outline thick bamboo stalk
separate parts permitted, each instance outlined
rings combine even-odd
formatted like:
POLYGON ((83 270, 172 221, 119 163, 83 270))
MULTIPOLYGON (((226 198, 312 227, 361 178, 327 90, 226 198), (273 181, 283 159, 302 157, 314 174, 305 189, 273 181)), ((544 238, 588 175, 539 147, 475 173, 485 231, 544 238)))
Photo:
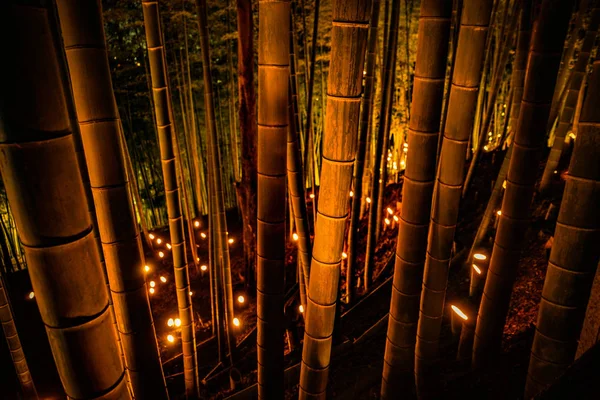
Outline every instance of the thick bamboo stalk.
MULTIPOLYGON (((207 17, 206 0, 196 0, 203 73, 205 109, 208 144, 211 153, 210 168, 213 173, 209 175, 215 195, 214 203, 215 209, 213 213, 218 218, 215 222, 216 229, 212 229, 209 233, 216 236, 216 244, 222 267, 222 274, 223 292, 226 309, 224 313, 227 317, 226 322, 228 335, 233 335, 233 320, 234 316, 233 299, 227 227, 224 202, 221 166, 221 157, 219 153, 219 142, 217 133, 212 80, 207 17)), ((227 338, 232 342, 232 336, 227 338)))
POLYGON ((366 250, 365 255, 364 278, 364 288, 366 292, 370 288, 374 266, 374 257, 376 245, 376 235, 378 211, 377 208, 381 173, 382 155, 384 150, 385 136, 389 134, 389 120, 391 116, 391 110, 393 98, 393 91, 396 74, 395 73, 397 57, 398 37, 398 28, 400 12, 400 0, 392 0, 392 5, 391 18, 389 32, 390 43, 387 47, 388 51, 385 58, 384 77, 382 84, 382 97, 380 105, 380 117, 376 142, 372 172, 371 199, 368 220, 368 226, 366 250))
POLYGON ((574 360, 594 277, 600 257, 600 215, 597 208, 600 203, 600 132, 600 61, 596 60, 593 65, 586 96, 583 102, 579 124, 579 130, 569 167, 569 171, 557 222, 554 241, 544 284, 531 355, 525 394, 525 398, 531 398, 561 375, 574 360))
POLYGON ((334 0, 332 5, 331 58, 328 80, 327 118, 323 141, 323 165, 312 258, 302 362, 301 369, 299 395, 300 399, 325 399, 326 389, 331 353, 332 335, 338 294, 340 269, 348 211, 348 205, 355 154, 359 120, 364 60, 367 41, 371 0, 334 0))
POLYGON ((465 0, 463 4, 455 67, 451 85, 447 120, 445 125, 436 184, 435 184, 421 297, 415 354, 415 371, 417 392, 421 393, 436 389, 428 385, 433 366, 437 358, 440 331, 443 315, 448 272, 453 246, 464 173, 465 155, 473 124, 473 120, 481 76, 485 46, 493 3, 493 0, 465 0))
MULTIPOLYGON (((237 129, 237 120, 235 111, 236 97, 234 88, 236 87, 235 83, 233 63, 233 57, 230 43, 225 43, 227 50, 229 80, 228 85, 228 109, 230 137, 230 144, 232 151, 232 158, 235 182, 241 182, 241 172, 239 168, 240 164, 239 146, 238 139, 239 135, 237 129)), ((231 18, 230 16, 231 0, 227 0, 227 30, 230 31, 230 22, 231 18)))
POLYGON ((520 253, 525 242, 525 236, 529 222, 529 210, 541 154, 557 73, 569 18, 570 2, 563 0, 544 0, 536 24, 533 29, 526 72, 526 78, 520 113, 507 178, 507 183, 489 268, 479 311, 474 346, 473 363, 476 367, 485 364, 499 349, 520 253))
POLYGON ((38 400, 37 391, 30 372, 21 343, 14 319, 12 307, 11 307, 7 290, 4 284, 4 278, 0 275, 0 321, 15 370, 21 388, 21 392, 25 400, 38 400))
POLYGON ((419 303, 426 248, 435 172, 437 147, 443 98, 451 19, 452 4, 444 0, 423 0, 421 4, 418 33, 418 40, 411 116, 408 133, 408 150, 403 184, 402 207, 398 224, 398 235, 393 283, 385 351, 381 394, 382 398, 393 398, 402 392, 402 377, 412 379, 414 360, 414 348, 418 318, 419 303))
POLYGON ((113 92, 103 26, 101 4, 95 0, 74 1, 70 0, 58 0, 57 4, 75 104, 98 222, 98 228, 106 263, 109 284, 125 358, 125 365, 134 396, 141 399, 158 398, 168 398, 158 350, 143 268, 145 262, 135 216, 121 143, 119 116, 113 92))
POLYGON ((364 87, 361 107, 358 142, 358 147, 353 172, 353 176, 352 185, 353 193, 350 225, 348 233, 348 252, 346 278, 346 302, 351 303, 353 299, 355 287, 354 282, 354 277, 356 266, 356 261, 358 228, 361 212, 361 205, 363 202, 363 178, 367 145, 368 133, 373 120, 373 102, 376 89, 375 85, 376 65, 376 56, 379 31, 378 27, 381 0, 373 0, 371 13, 366 61, 366 70, 364 87))
POLYGON ((181 323, 181 337, 183 352, 185 389, 187 398, 193 398, 198 396, 195 334, 192 304, 189 294, 190 289, 187 256, 185 250, 185 238, 179 188, 176 169, 176 162, 174 150, 175 141, 173 136, 176 135, 172 119, 172 108, 167 76, 166 54, 163 40, 158 1, 154 0, 142 0, 142 4, 151 77, 156 119, 159 138, 160 153, 169 222, 169 227, 172 250, 177 302, 181 323))
POLYGON ((297 108, 297 88, 295 62, 295 56, 293 36, 293 20, 290 12, 290 30, 289 34, 290 64, 289 113, 287 139, 287 176, 289 200, 294 218, 295 229, 297 236, 299 265, 301 270, 300 290, 301 292, 301 303, 306 309, 306 294, 305 290, 309 281, 309 273, 311 254, 311 243, 307 209, 306 206, 305 183, 302 164, 302 157, 300 148, 299 131, 300 128, 297 108))
MULTIPOLYGON (((539 190, 543 193, 547 192, 552 182, 552 178, 560 160, 564 144, 565 138, 571 127, 577 101, 588 66, 591 52, 597 37, 600 20, 600 8, 595 7, 591 12, 590 20, 576 61, 571 73, 565 100, 560 113, 558 125, 555 132, 554 141, 545 166, 539 190)), ((579 10, 582 13, 586 10, 579 10)))
POLYGON ((284 364, 283 359, 284 303, 285 240, 286 236, 285 223, 287 206, 286 197, 286 166, 289 92, 289 62, 290 52, 289 45, 290 17, 290 1, 259 0, 258 113, 258 163, 257 256, 257 341, 259 398, 282 398, 284 390, 283 381, 284 364))
POLYGON ((78 128, 72 119, 74 112, 59 26, 54 4, 45 2, 11 1, 0 6, 0 28, 6 56, 5 75, 0 92, 0 116, 4 128, 0 140, 0 168, 20 239, 24 248, 34 292, 65 393, 69 398, 130 398, 115 327, 112 320, 107 287, 85 194, 73 132, 78 128))

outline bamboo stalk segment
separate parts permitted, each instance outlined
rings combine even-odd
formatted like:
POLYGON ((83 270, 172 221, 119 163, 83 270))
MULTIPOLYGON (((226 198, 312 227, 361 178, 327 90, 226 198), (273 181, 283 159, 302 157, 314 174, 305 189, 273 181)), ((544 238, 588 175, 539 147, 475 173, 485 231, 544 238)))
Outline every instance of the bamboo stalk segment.
POLYGON ((385 352, 381 394, 382 398, 393 398, 401 394, 403 380, 413 381, 414 350, 418 318, 419 302, 427 241, 432 196, 434 184, 437 147, 443 98, 452 8, 452 4, 444 0, 424 0, 421 4, 419 23, 417 55, 415 70, 414 87, 408 136, 408 148, 402 198, 402 209, 400 214, 391 301, 385 352))
POLYGON ((598 210, 600 199, 600 122, 598 111, 600 107, 600 61, 595 61, 581 112, 578 134, 569 167, 569 171, 557 222, 554 241, 544 284, 531 355, 525 393, 525 398, 531 398, 561 375, 574 360, 589 297, 600 256, 600 214, 598 210))
POLYGON ((331 355, 331 346, 346 221, 348 214, 348 204, 358 133, 364 59, 367 42, 371 4, 370 0, 335 0, 332 5, 332 54, 328 81, 327 116, 323 140, 323 155, 320 191, 307 302, 306 322, 300 381, 299 398, 304 399, 324 399, 331 355))
POLYGON ((512 72, 510 86, 513 91, 513 97, 509 123, 510 131, 512 133, 516 132, 518 119, 520 112, 520 106, 524 88, 525 72, 527 64, 529 44, 530 44, 532 19, 531 12, 531 0, 525 0, 521 11, 520 20, 515 57, 513 61, 513 70, 512 72))
POLYGON ((64 390, 68 398, 130 398, 116 332, 111 316, 108 293, 98 247, 93 235, 92 225, 77 157, 71 117, 74 113, 58 22, 53 4, 11 1, 0 8, 0 24, 8 58, 6 76, 0 91, 0 113, 4 128, 0 137, 0 165, 7 194, 14 216, 17 229, 24 248, 32 284, 64 390))
POLYGON ((195 351, 195 334, 192 305, 189 295, 190 288, 187 258, 185 251, 185 239, 179 189, 176 170, 176 163, 174 151, 174 137, 175 133, 172 121, 172 110, 170 92, 168 86, 166 58, 161 26, 158 1, 153 0, 142 0, 142 5, 152 85, 152 90, 159 141, 160 153, 169 222, 170 241, 172 246, 173 264, 179 316, 182 322, 181 327, 181 337, 183 353, 185 389, 187 398, 197 398, 197 369, 195 351))
POLYGON ((489 268, 479 311, 474 343, 473 364, 478 367, 488 362, 499 349, 513 285, 530 218, 529 209, 537 176, 537 168, 540 158, 558 69, 570 13, 570 1, 545 0, 542 5, 538 19, 532 33, 526 73, 526 78, 518 123, 507 178, 507 183, 489 268))

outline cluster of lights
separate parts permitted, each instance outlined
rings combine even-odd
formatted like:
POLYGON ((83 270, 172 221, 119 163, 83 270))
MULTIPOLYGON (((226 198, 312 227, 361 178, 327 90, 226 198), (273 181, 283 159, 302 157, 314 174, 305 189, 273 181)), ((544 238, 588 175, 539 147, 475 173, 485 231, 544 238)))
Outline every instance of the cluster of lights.
POLYGON ((181 322, 180 318, 174 318, 176 319, 170 318, 169 319, 167 322, 167 325, 170 327, 177 327, 177 328, 181 326, 181 322))

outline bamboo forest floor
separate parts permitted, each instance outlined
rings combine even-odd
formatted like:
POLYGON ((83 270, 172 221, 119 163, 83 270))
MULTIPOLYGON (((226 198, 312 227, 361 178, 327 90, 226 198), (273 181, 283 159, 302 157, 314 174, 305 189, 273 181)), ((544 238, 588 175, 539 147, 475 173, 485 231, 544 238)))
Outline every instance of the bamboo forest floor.
MULTIPOLYGON (((492 368, 483 373, 470 371, 469 366, 455 361, 457 342, 450 329, 450 313, 446 312, 441 334, 439 387, 442 398, 483 398, 496 399, 519 398, 522 394, 536 317, 547 261, 545 245, 552 231, 543 220, 550 203, 558 206, 564 183, 562 165, 556 175, 552 195, 544 200, 534 199, 530 234, 519 266, 504 334, 503 352, 492 368)), ((374 288, 380 288, 366 295, 358 290, 357 305, 350 308, 343 304, 339 335, 335 338, 329 389, 331 398, 348 399, 378 398, 380 384, 390 295, 390 287, 397 230, 393 220, 389 226, 382 223, 383 230, 375 253, 374 288)), ((152 268, 147 274, 147 282, 155 281, 155 291, 150 297, 157 336, 171 399, 183 398, 182 364, 177 327, 168 327, 168 319, 178 317, 170 252, 167 247, 168 237, 166 230, 157 230, 151 248, 145 243, 147 263, 152 268), (168 334, 175 337, 175 343, 168 342, 168 334), (158 255, 161 250, 166 255, 161 259, 158 255)), ((8 277, 9 288, 23 344, 40 396, 44 398, 62 398, 62 392, 43 326, 35 302, 27 298, 31 288, 27 272, 23 271, 8 277)), ((457 230, 455 256, 450 271, 446 306, 468 297, 469 282, 465 259, 482 214, 501 160, 501 155, 484 154, 471 191, 462 206, 460 223, 457 230)), ((234 297, 244 296, 244 303, 235 302, 236 315, 242 323, 235 333, 239 355, 237 366, 242 375, 236 390, 252 385, 256 378, 255 332, 256 308, 253 293, 244 293, 243 270, 243 247, 240 221, 236 214, 228 213, 228 235, 235 240, 230 246, 234 297)), ((217 347, 212 330, 208 271, 197 270, 190 262, 190 279, 199 351, 200 379, 204 381, 203 398, 220 399, 228 395, 229 377, 226 369, 218 369, 205 379, 217 362, 217 347)), ((298 344, 302 337, 302 324, 297 301, 291 298, 287 311, 289 326, 298 326, 297 330, 292 329, 287 345, 287 366, 294 366, 300 361, 300 348, 298 344)), ((388 185, 383 204, 385 211, 389 206, 395 214, 401 209, 401 177, 399 183, 388 185)), ((206 232, 206 221, 199 219, 200 225, 195 230, 198 248, 199 266, 208 264, 208 241, 200 235, 206 232)), ((361 277, 366 241, 368 212, 359 226, 357 265, 357 277, 361 277)), ((296 262, 295 243, 290 240, 287 247, 288 287, 292 286, 296 262)), ((0 386, 8 389, 7 394, 16 391, 16 378, 13 370, 0 374, 0 386)), ((0 340, 0 359, 9 357, 5 341, 0 340)), ((297 398, 297 386, 292 385, 286 394, 286 398, 297 398)), ((490 239, 485 245, 488 255, 493 244, 490 239)), ((344 271, 340 284, 345 285, 344 271)), ((313 205, 309 200, 309 216, 313 205)))

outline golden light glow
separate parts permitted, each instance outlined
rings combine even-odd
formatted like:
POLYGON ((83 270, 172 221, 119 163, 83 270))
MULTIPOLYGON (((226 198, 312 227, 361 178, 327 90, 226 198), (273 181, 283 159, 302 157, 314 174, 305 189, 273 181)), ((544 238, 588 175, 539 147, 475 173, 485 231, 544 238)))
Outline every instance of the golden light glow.
POLYGON ((482 273, 481 269, 476 265, 474 264, 472 264, 473 269, 474 269, 477 274, 481 275, 482 273))
POLYGON ((174 320, 173 318, 169 318, 167 322, 167 325, 170 327, 174 326, 174 320))
POLYGON ((233 325, 237 327, 241 326, 240 325, 240 320, 237 318, 233 318, 233 325))
POLYGON ((367 197, 366 200, 367 203, 371 203, 371 198, 369 197, 367 197))
POLYGON ((194 224, 194 225, 196 228, 200 226, 200 222, 199 221, 195 221, 194 224))
POLYGON ((155 237, 153 234, 149 234, 149 237, 152 241, 155 237))
POLYGON ((484 151, 488 151, 488 146, 486 145, 483 147, 484 151))
POLYGON ((207 266, 205 265, 203 265, 200 267, 201 271, 206 271, 207 270, 207 266))
POLYGON ((155 289, 154 288, 150 288, 149 291, 150 294, 154 294, 155 293, 155 289))
POLYGON ((502 214, 502 211, 500 210, 499 210, 495 213, 499 216, 503 215, 502 214))
POLYGON ((392 208, 388 207, 387 210, 388 214, 392 215, 393 213, 393 212, 392 208))
POLYGON ((505 190, 506 188, 507 181, 505 179, 502 186, 505 190))
POLYGON ((171 250, 172 247, 171 244, 167 243, 166 245, 167 249, 171 250))
POLYGON ((163 258, 164 256, 164 252, 161 251, 158 253, 160 258, 163 258))
POLYGON ((34 299, 35 295, 36 294, 32 291, 31 291, 28 296, 29 299, 34 299))
POLYGON ((237 299, 239 301, 237 302, 241 304, 245 303, 245 297, 243 295, 239 295, 237 299))
POLYGON ((485 260, 487 259, 487 255, 486 257, 485 255, 480 253, 476 253, 475 255, 474 253, 474 258, 478 260, 485 260))
POLYGON ((160 244, 162 243, 162 239, 161 238, 157 238, 156 240, 157 244, 161 245, 160 244))
POLYGON ((300 313, 304 313, 304 309, 303 305, 299 305, 299 311, 300 313))
POLYGON ((402 169, 403 168, 404 168, 406 164, 404 160, 402 160, 400 164, 402 169))
POLYGON ((342 258, 345 259, 348 257, 348 256, 346 252, 342 252, 342 258))
POLYGON ((198 263, 200 260, 200 259, 198 256, 196 260, 198 263))
POLYGON ((391 222, 388 218, 384 218, 386 219, 384 220, 386 225, 390 225, 391 223, 391 222))
POLYGON ((147 272, 149 272, 150 271, 150 267, 147 265, 144 266, 144 271, 147 272))
POLYGON ((393 218, 396 223, 397 221, 398 223, 399 219, 398 217, 394 215, 393 218))
POLYGON ((167 337, 167 340, 171 343, 173 343, 175 340, 174 336, 169 334, 167 337))
POLYGON ((316 196, 312 193, 308 196, 312 199, 316 198, 314 197, 316 196))
POLYGON ((156 285, 155 281, 150 281, 149 285, 150 285, 151 288, 154 288, 156 285))
POLYGON ((349 196, 352 197, 353 197, 354 194, 353 191, 350 191, 349 196))
POLYGON ((199 235, 204 239, 206 239, 207 235, 203 232, 199 235))
POLYGON ((294 232, 292 236, 294 241, 298 241, 299 237, 298 234, 294 232))
POLYGON ((181 320, 179 318, 175 318, 174 323, 175 327, 180 327, 181 325, 181 320))
POLYGON ((233 244, 234 243, 234 239, 233 238, 229 238, 228 241, 229 244, 233 244))
POLYGON ((189 291, 189 295, 192 296, 193 295, 193 291, 189 291))
POLYGON ((557 174, 557 170, 554 170, 554 174, 557 174))
POLYGON ((468 320, 468 316, 461 310, 456 306, 455 305, 451 305, 452 310, 460 317, 465 320, 468 320))
POLYGON ((167 278, 163 276, 160 277, 161 282, 165 283, 167 282, 167 278))

